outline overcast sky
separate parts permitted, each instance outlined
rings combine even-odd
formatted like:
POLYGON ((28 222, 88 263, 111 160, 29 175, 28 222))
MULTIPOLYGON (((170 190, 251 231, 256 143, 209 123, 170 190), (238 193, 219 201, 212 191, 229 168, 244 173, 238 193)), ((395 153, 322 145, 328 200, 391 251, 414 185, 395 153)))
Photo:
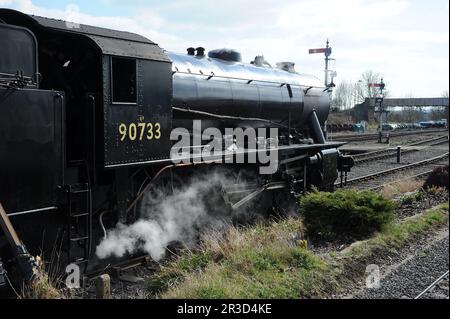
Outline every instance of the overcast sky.
POLYGON ((52 0, 0 0, 0 7, 7 7, 38 15, 68 20, 138 33, 151 39, 168 51, 184 52, 188 46, 204 46, 207 50, 226 47, 240 51, 246 63, 258 55, 263 55, 272 65, 280 61, 294 61, 298 72, 313 74, 323 79, 323 55, 308 55, 308 49, 322 47, 329 37, 336 62, 332 66, 338 73, 335 83, 344 80, 356 81, 364 70, 371 70, 382 73, 392 97, 414 96, 419 97, 438 97, 449 87, 449 0, 268 0, 180 0, 176 1, 128 0, 84 0, 80 1, 52 0))

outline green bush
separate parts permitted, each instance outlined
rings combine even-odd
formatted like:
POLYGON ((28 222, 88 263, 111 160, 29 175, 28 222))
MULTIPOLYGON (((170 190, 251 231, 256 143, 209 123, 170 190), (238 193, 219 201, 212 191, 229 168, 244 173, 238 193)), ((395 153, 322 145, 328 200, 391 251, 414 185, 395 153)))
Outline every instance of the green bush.
POLYGON ((347 236, 360 237, 369 235, 375 231, 379 230, 394 219, 395 204, 391 201, 373 192, 367 191, 360 192, 349 190, 340 190, 333 193, 321 192, 313 192, 308 194, 300 199, 300 207, 301 213, 308 235, 328 239, 347 236))

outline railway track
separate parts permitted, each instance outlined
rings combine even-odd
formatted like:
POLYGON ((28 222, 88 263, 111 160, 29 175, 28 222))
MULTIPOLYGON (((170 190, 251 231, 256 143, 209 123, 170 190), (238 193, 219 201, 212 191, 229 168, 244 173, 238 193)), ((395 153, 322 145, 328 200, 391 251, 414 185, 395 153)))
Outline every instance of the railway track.
POLYGON ((446 272, 439 277, 431 284, 419 294, 413 299, 440 299, 444 298, 449 299, 449 271, 447 270, 446 272))
MULTIPOLYGON (((357 141, 374 140, 378 139, 378 133, 372 133, 368 134, 359 134, 341 135, 337 135, 329 134, 329 140, 338 141, 357 141)), ((436 133, 441 132, 448 132, 448 129, 435 129, 431 130, 420 130, 400 132, 389 132, 390 139, 393 137, 404 136, 422 134, 436 133)), ((383 137, 386 137, 387 133, 383 133, 383 137)))
MULTIPOLYGON (((418 177, 419 175, 428 174, 430 173, 430 169, 427 166, 440 162, 449 157, 448 151, 447 153, 431 158, 413 163, 381 171, 347 180, 343 186, 348 187, 352 186, 358 189, 372 189, 380 187, 387 183, 378 183, 384 177, 394 175, 408 171, 413 172, 412 176, 418 177), (373 185, 375 180, 379 185, 373 185)), ((336 187, 340 187, 341 183, 339 182, 334 184, 336 187)))
POLYGON ((394 181, 393 181, 369 188, 366 190, 375 191, 379 190, 394 183, 404 181, 412 180, 416 179, 420 179, 426 177, 431 174, 431 172, 434 170, 428 170, 424 172, 423 172, 413 175, 394 181))
MULTIPOLYGON (((369 152, 361 154, 354 155, 352 156, 355 162, 355 164, 359 164, 371 161, 376 160, 392 157, 397 155, 397 148, 390 148, 388 149, 384 149, 382 150, 369 152)), ((425 146, 434 146, 449 142, 448 141, 448 136, 439 136, 441 137, 436 137, 426 140, 419 141, 408 145, 409 147, 414 146, 418 146, 430 143, 430 144, 425 146)), ((409 149, 405 149, 401 150, 401 154, 405 154, 415 152, 419 149, 411 148, 409 149)))

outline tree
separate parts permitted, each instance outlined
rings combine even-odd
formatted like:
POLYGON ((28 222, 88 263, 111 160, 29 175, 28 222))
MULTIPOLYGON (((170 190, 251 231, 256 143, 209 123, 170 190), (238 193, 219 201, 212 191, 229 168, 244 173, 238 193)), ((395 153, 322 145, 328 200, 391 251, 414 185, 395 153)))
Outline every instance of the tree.
MULTIPOLYGON (((447 119, 448 121, 449 115, 449 107, 433 107, 430 114, 430 119, 432 120, 436 120, 447 119)), ((449 94, 448 90, 446 90, 440 95, 444 98, 449 98, 449 94)))
MULTIPOLYGON (((355 103, 363 103, 366 98, 374 98, 379 92, 379 88, 375 87, 369 87, 369 83, 380 83, 383 76, 379 73, 371 70, 367 70, 361 74, 360 79, 355 83, 353 92, 354 96, 355 103)), ((383 92, 385 98, 389 94, 386 88, 383 92)))
MULTIPOLYGON (((415 123, 419 121, 419 120, 423 120, 423 108, 421 107, 403 107, 400 115, 401 115, 397 121, 398 122, 415 123)), ((409 93, 404 96, 406 98, 413 98, 415 97, 413 93, 409 93)))
POLYGON ((334 109, 343 110, 348 109, 353 107, 353 84, 350 82, 344 80, 337 85, 333 92, 332 106, 334 109))

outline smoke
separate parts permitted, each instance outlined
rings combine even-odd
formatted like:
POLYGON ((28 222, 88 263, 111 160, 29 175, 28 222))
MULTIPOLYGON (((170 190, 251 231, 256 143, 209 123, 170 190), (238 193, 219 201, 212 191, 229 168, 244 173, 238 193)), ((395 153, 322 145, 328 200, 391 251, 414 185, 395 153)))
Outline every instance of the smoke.
POLYGON ((112 256, 119 257, 141 251, 148 253, 153 259, 157 261, 164 257, 167 246, 171 243, 177 241, 189 246, 196 242, 199 232, 206 229, 222 229, 231 222, 232 215, 230 210, 225 203, 221 196, 220 190, 222 186, 232 184, 236 181, 224 172, 215 172, 194 178, 189 181, 183 181, 188 185, 169 191, 163 187, 153 190, 144 195, 140 209, 140 219, 130 225, 118 224, 113 230, 109 231, 106 238, 96 247, 96 254, 101 259, 112 256))

